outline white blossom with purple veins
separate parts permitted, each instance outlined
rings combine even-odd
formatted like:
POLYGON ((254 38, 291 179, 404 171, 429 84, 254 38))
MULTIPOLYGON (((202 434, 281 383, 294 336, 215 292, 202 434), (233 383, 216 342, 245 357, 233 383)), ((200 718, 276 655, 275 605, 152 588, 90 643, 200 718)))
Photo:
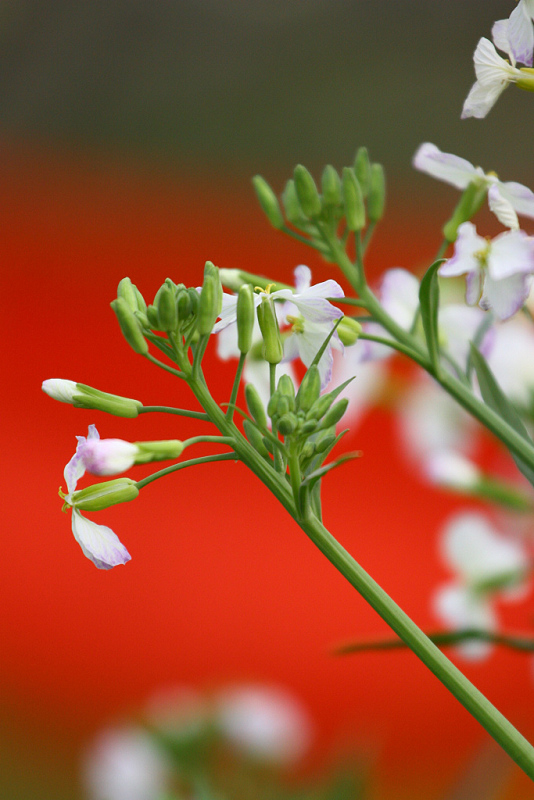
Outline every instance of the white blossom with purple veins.
MULTIPOLYGON (((480 513, 462 512, 450 519, 443 532, 441 543, 442 557, 456 576, 453 581, 439 588, 434 597, 434 609, 437 615, 448 627, 459 631, 473 628, 492 632, 498 630, 498 619, 493 606, 496 599, 521 600, 527 590, 526 581, 529 571, 529 557, 521 541, 499 534, 480 513)), ((466 659, 479 660, 487 656, 493 647, 489 642, 472 641, 459 644, 458 649, 466 659)))
POLYGON ((533 63, 534 39, 534 29, 532 23, 534 19, 534 0, 520 0, 508 19, 495 22, 492 31, 492 38, 497 48, 509 55, 513 65, 517 62, 523 63, 528 67, 532 67, 533 63))
POLYGON ((474 54, 474 63, 477 80, 473 85, 464 103, 461 115, 462 119, 471 117, 484 118, 510 83, 515 83, 525 77, 524 73, 504 59, 498 54, 492 42, 483 36, 479 41, 474 54))
POLYGON ((439 274, 446 277, 452 277, 467 274, 466 302, 470 305, 478 304, 485 310, 492 309, 499 319, 504 320, 516 313, 523 305, 529 293, 532 275, 534 271, 534 238, 528 236, 522 231, 512 231, 501 234, 492 240, 479 236, 474 225, 468 221, 459 226, 454 255, 439 268, 439 274))
POLYGON ((494 173, 485 173, 480 167, 476 167, 468 161, 455 155, 441 152, 433 143, 424 143, 418 149, 413 160, 413 166, 417 169, 462 190, 466 189, 470 183, 476 183, 480 186, 488 187, 488 201, 490 209, 504 226, 513 229, 519 228, 517 214, 534 219, 534 193, 528 188, 516 182, 501 182, 494 173))
MULTIPOLYGON (((105 458, 99 457, 95 447, 100 438, 96 426, 90 424, 87 437, 77 437, 78 443, 76 452, 65 467, 64 474, 68 490, 65 501, 68 505, 72 505, 72 529, 74 537, 79 544, 84 554, 88 558, 100 569, 109 569, 117 565, 126 563, 132 558, 127 550, 115 534, 109 527, 95 523, 85 518, 72 502, 72 495, 76 488, 77 482, 90 467, 110 469, 112 461, 118 467, 117 471, 121 472, 133 465, 133 456, 130 463, 126 466, 130 456, 125 453, 124 448, 118 458, 110 459, 108 452, 105 458)), ((96 474, 116 474, 112 471, 96 472, 96 474)), ((106 440, 110 442, 117 442, 122 440, 106 440)), ((130 443, 122 442, 125 446, 130 443)), ((136 450, 135 445, 130 445, 136 450)))

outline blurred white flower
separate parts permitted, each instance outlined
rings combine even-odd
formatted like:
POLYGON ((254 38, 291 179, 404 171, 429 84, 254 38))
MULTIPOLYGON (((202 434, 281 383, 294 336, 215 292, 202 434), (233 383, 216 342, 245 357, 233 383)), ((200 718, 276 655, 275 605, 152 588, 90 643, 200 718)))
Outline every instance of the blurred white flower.
POLYGON ((167 787, 170 771, 165 759, 144 729, 132 727, 111 728, 101 732, 84 754, 82 766, 83 778, 89 800, 158 800, 167 787))
POLYGON ((338 399, 347 398, 349 403, 346 413, 343 418, 342 423, 345 428, 350 423, 351 427, 355 426, 369 407, 371 407, 383 389, 386 377, 384 364, 380 361, 364 360, 367 343, 360 340, 355 345, 345 347, 343 354, 338 352, 334 353, 334 358, 332 378, 329 388, 336 388, 349 379, 354 378, 343 391, 339 394, 338 399))
POLYGON ((245 685, 227 689, 220 694, 216 701, 216 721, 221 732, 228 740, 248 754, 262 760, 278 762, 291 762, 301 757, 306 750, 311 740, 311 723, 305 711, 293 696, 279 688, 263 686, 245 685))
POLYGON ((432 483, 462 491, 466 491, 475 488, 481 478, 481 472, 475 464, 463 455, 451 450, 439 450, 430 454, 424 466, 427 477, 432 483))
POLYGON ((524 410, 532 410, 534 403, 534 327, 531 321, 521 315, 517 315, 504 324, 494 326, 492 346, 487 358, 490 367, 503 391, 510 400, 524 410))
MULTIPOLYGON (((451 629, 460 631, 473 628, 492 632, 498 630, 498 619, 493 605, 497 599, 518 599, 524 596, 530 566, 527 551, 521 542, 498 533, 481 514, 473 512, 463 512, 453 516, 444 527, 441 539, 441 553, 444 561, 455 575, 455 580, 437 589, 433 602, 435 614, 451 629)), ((487 656, 492 648, 491 642, 475 641, 459 643, 458 650, 466 659, 479 660, 487 656)))

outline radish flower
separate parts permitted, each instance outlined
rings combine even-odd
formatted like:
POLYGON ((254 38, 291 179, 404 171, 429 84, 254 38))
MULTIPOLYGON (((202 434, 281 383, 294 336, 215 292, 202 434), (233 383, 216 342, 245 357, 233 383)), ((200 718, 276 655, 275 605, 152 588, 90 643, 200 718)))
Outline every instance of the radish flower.
POLYGON ((497 48, 509 55, 513 65, 517 62, 523 63, 528 67, 532 67, 533 63, 534 39, 534 29, 532 23, 534 19, 534 0, 520 0, 508 19, 496 21, 492 29, 492 38, 497 48))

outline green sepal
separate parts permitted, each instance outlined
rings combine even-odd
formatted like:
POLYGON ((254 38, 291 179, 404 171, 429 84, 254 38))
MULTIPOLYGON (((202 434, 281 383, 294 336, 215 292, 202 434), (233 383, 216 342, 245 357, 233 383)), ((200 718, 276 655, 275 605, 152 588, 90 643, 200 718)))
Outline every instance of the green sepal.
POLYGON ((356 320, 351 317, 345 316, 340 319, 337 330, 339 338, 344 346, 353 346, 357 341, 362 331, 362 325, 356 320))
POLYGON ((200 299, 197 317, 197 331, 200 336, 205 336, 211 334, 216 321, 220 313, 222 305, 222 289, 217 271, 211 262, 206 262, 203 285, 200 294, 200 299))
POLYGON ((287 219, 297 228, 301 228, 306 225, 308 221, 301 207, 298 197, 294 179, 290 179, 286 184, 282 197, 282 201, 287 219))
POLYGON ((321 422, 321 428, 328 428, 337 424, 343 417, 347 409, 349 402, 348 398, 343 398, 329 408, 321 422))
MULTIPOLYGON (((533 444, 525 426, 518 413, 506 396, 497 382, 489 366, 480 351, 471 343, 470 348, 470 354, 471 362, 476 373, 483 401, 531 445, 533 444)), ((534 487, 534 470, 519 457, 509 451, 518 468, 534 487)))
POLYGON ((420 311, 429 357, 436 374, 439 370, 440 362, 438 320, 439 310, 439 295, 438 270, 445 259, 439 259, 430 266, 421 281, 419 292, 420 311))
POLYGON ((135 464, 149 463, 153 461, 168 460, 173 460, 179 458, 184 449, 184 445, 182 441, 178 440, 163 440, 159 441, 151 441, 133 442, 138 449, 138 453, 135 458, 135 464))
POLYGON ((263 340, 262 356, 269 364, 277 364, 282 360, 283 354, 283 346, 278 322, 274 308, 274 303, 267 297, 263 296, 262 301, 257 308, 257 315, 263 340))
POLYGON ((178 317, 174 290, 164 283, 158 293, 157 304, 157 311, 160 329, 166 332, 174 332, 178 324, 178 317))
POLYGON ((296 415, 289 411, 282 415, 278 421, 277 426, 278 430, 282 435, 286 436, 290 435, 295 432, 297 428, 298 422, 296 415))
POLYGON ((130 398, 126 398, 98 390, 84 384, 77 383, 76 387, 79 394, 74 394, 72 404, 76 407, 81 408, 101 410, 116 416, 128 418, 134 418, 138 416, 139 411, 144 405, 140 402, 130 398))
POLYGON ((328 410, 332 404, 334 398, 332 394, 328 393, 318 398, 306 414, 306 420, 320 420, 328 410))

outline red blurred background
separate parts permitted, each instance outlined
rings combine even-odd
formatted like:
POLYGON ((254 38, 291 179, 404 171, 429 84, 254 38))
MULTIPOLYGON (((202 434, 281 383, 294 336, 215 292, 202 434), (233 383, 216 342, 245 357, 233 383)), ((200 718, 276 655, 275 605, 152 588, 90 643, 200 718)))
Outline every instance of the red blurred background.
MULTIPOLYGON (((206 257, 220 266, 243 268, 289 280, 294 265, 306 259, 318 281, 330 274, 326 265, 267 227, 248 187, 196 177, 195 185, 178 175, 147 174, 139 164, 5 145, 0 200, 4 219, 2 293, 4 298, 3 405, 5 457, 2 462, 4 501, 0 675, 5 726, 3 735, 5 779, 43 796, 72 796, 78 749, 98 727, 121 713, 137 712, 150 692, 164 685, 187 684, 203 689, 238 680, 274 683, 289 687, 309 710, 316 726, 316 743, 308 767, 315 768, 338 746, 351 747, 370 758, 377 797, 442 797, 489 738, 409 652, 333 657, 332 646, 349 638, 387 633, 385 625, 312 545, 255 478, 238 465, 212 465, 190 469, 149 486, 134 503, 110 509, 97 519, 113 527, 130 550, 132 562, 109 572, 99 571, 80 553, 56 492, 78 435, 95 421, 102 435, 134 440, 190 436, 207 426, 157 414, 123 420, 53 402, 38 388, 45 377, 68 378, 150 403, 192 406, 183 385, 134 354, 123 341, 109 305, 119 280, 128 274, 149 300, 165 277, 197 285, 206 257)), ((436 626, 428 607, 432 589, 445 574, 436 557, 436 535, 445 517, 460 502, 424 486, 408 468, 388 412, 373 409, 351 435, 347 447, 362 449, 365 457, 325 480, 325 520, 335 535, 421 626, 436 626)), ((499 651, 488 663, 466 667, 467 674, 528 735, 534 735, 530 704, 533 671, 526 657, 499 651)), ((395 263, 418 264, 436 250, 433 234, 409 236, 411 208, 406 207, 387 221, 370 258, 371 273, 395 263)), ((232 382, 232 366, 209 357, 207 373, 222 401, 232 382)), ((512 770, 512 798, 528 796, 518 771, 512 770)), ((514 609, 514 620, 527 620, 528 608, 514 609)))

